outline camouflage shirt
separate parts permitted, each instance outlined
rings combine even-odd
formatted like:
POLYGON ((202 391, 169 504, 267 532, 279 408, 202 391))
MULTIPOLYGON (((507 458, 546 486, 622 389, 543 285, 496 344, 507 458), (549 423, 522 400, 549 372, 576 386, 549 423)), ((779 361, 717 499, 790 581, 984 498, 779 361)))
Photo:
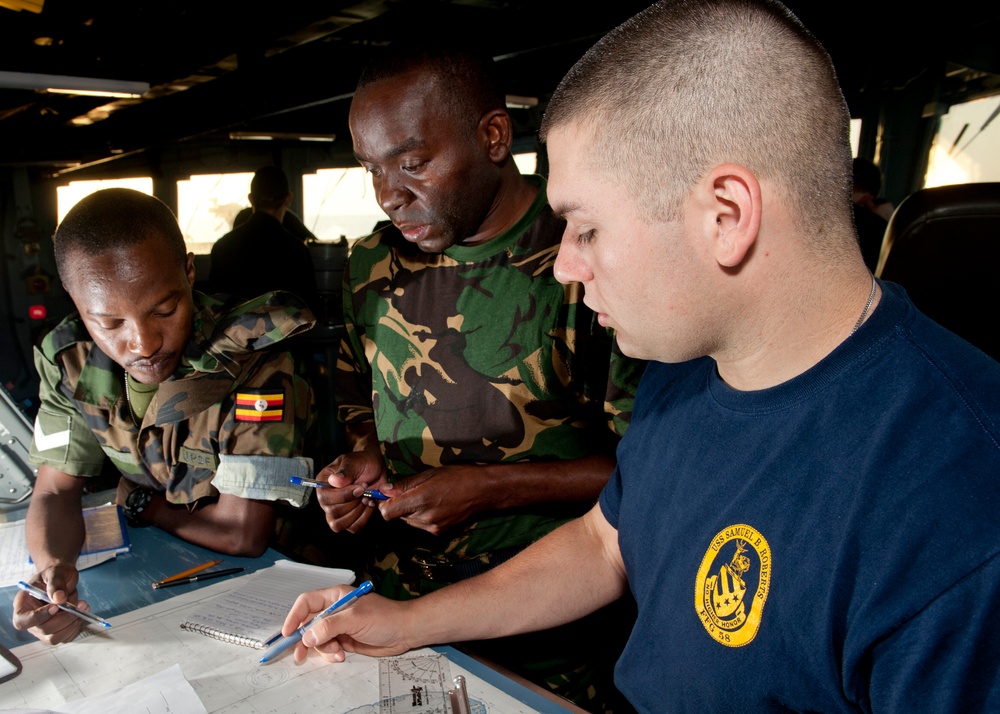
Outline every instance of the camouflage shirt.
POLYGON ((306 434, 313 417, 313 394, 307 382, 297 374, 291 354, 272 346, 313 326, 313 315, 290 293, 269 293, 226 310, 222 302, 196 292, 193 334, 174 376, 159 385, 137 428, 125 392, 124 371, 95 345, 78 315, 71 315, 54 328, 35 351, 35 362, 41 379, 39 408, 30 455, 31 461, 76 476, 97 476, 107 456, 126 478, 164 493, 171 503, 186 504, 221 493, 262 500, 286 500, 299 507, 308 501, 308 489, 290 484, 288 476, 311 476, 312 460, 301 456, 306 434))
MULTIPOLYGON (((581 284, 562 285, 553 277, 553 267, 565 223, 555 217, 546 203, 543 178, 529 177, 541 185, 532 207, 509 231, 479 246, 453 246, 440 254, 423 253, 391 227, 356 243, 346 268, 344 293, 346 333, 337 367, 336 388, 340 419, 347 424, 374 423, 391 480, 446 464, 484 464, 575 459, 598 452, 611 454, 627 423, 642 364, 612 353, 613 337, 584 305, 581 284)), ((460 559, 527 545, 591 504, 539 504, 480 517, 444 536, 434 537, 421 530, 393 524, 382 562, 387 566, 406 557, 400 550, 403 542, 460 559)), ((423 587, 410 583, 405 586, 411 594, 423 587)), ((380 588, 387 594, 406 596, 387 587, 380 588)))

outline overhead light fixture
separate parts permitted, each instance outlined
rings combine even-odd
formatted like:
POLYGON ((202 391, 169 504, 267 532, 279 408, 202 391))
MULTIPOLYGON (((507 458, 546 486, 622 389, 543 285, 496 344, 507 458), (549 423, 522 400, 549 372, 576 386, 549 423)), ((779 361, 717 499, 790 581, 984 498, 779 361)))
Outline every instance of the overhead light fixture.
POLYGON ((16 11, 26 10, 35 13, 39 13, 42 11, 44 0, 0 0, 0 7, 7 8, 16 11))
POLYGON ((527 109, 538 105, 538 99, 534 97, 519 96, 513 95, 506 95, 506 104, 507 108, 516 109, 527 109))
POLYGON ((87 96, 113 98, 138 98, 142 96, 143 92, 128 92, 112 91, 90 90, 49 87, 44 90, 50 93, 65 94, 77 96, 87 96))
POLYGON ((33 90, 76 95, 121 98, 138 98, 150 90, 150 84, 145 82, 57 75, 0 71, 0 88, 33 90))
POLYGON ((336 138, 336 134, 309 134, 289 132, 268 132, 236 131, 229 134, 229 138, 233 140, 288 140, 322 142, 333 142, 336 138))

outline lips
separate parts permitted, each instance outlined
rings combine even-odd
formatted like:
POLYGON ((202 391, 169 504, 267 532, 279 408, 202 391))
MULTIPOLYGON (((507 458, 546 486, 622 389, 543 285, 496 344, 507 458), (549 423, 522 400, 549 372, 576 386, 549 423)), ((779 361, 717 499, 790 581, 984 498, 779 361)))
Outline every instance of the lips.
MULTIPOLYGON (((137 373, 152 378, 154 382, 160 382, 171 375, 164 372, 172 372, 173 354, 168 355, 159 355, 150 359, 140 360, 130 363, 127 367, 127 371, 135 377, 137 373)), ((144 380, 136 378, 142 383, 144 380)))
POLYGON ((417 243, 425 239, 430 230, 430 226, 426 224, 402 224, 397 226, 404 238, 410 242, 417 243))

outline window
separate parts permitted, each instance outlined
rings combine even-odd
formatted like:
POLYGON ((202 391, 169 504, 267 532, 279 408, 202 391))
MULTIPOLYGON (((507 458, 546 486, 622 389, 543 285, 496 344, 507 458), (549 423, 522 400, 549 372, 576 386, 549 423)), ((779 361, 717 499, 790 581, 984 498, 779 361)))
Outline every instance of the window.
POLYGON ((85 197, 99 190, 110 188, 130 188, 151 195, 153 191, 152 181, 151 177, 137 177, 135 178, 77 181, 70 182, 68 186, 57 186, 57 222, 61 222, 70 209, 79 201, 85 197))
POLYGON ((522 174, 531 174, 537 172, 537 154, 534 152, 527 153, 515 154, 514 157, 515 162, 522 174))
POLYGON ((853 158, 857 158, 859 150, 862 125, 862 119, 858 119, 852 118, 850 121, 850 142, 853 158))
POLYGON ((376 202, 370 179, 362 167, 336 169, 322 169, 313 174, 303 175, 303 222, 319 239, 331 241, 343 237, 354 239, 368 235, 378 221, 387 217, 376 202))
POLYGON ((240 210, 249 206, 248 196, 254 172, 240 173, 193 175, 190 179, 177 182, 178 203, 177 218, 189 250, 196 254, 208 254, 216 240, 232 229, 233 221, 240 210))
POLYGON ((1000 109, 1000 96, 993 96, 951 106, 947 114, 941 117, 939 127, 932 146, 924 187, 957 184, 1000 181, 1000 123, 996 120, 1000 109))

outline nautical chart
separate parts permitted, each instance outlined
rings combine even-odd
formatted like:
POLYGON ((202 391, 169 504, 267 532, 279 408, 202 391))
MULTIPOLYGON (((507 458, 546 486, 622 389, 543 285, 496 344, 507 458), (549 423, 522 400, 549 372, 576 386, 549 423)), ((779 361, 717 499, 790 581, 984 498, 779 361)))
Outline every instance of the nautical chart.
POLYGON ((219 596, 238 582, 238 578, 190 592, 110 619, 113 629, 54 647, 37 642, 13 649, 23 665, 22 673, 0 686, 0 710, 32 707, 58 709, 65 702, 95 697, 153 676, 177 664, 207 712, 231 714, 292 714, 323 713, 388 714, 395 711, 422 712, 443 712, 442 692, 453 688, 452 673, 466 676, 471 708, 475 714, 526 714, 537 710, 430 649, 419 650, 399 658, 377 659, 351 654, 344 663, 326 663, 313 652, 304 664, 296 666, 289 655, 263 667, 258 664, 261 652, 183 630, 179 624, 209 598, 219 596), (427 709, 410 708, 414 686, 428 688, 427 709), (391 694, 387 709, 381 691, 382 667, 387 667, 391 694))
POLYGON ((448 660, 441 655, 383 657, 379 661, 380 714, 393 714, 404 711, 416 714, 450 714, 448 691, 453 687, 448 660))

